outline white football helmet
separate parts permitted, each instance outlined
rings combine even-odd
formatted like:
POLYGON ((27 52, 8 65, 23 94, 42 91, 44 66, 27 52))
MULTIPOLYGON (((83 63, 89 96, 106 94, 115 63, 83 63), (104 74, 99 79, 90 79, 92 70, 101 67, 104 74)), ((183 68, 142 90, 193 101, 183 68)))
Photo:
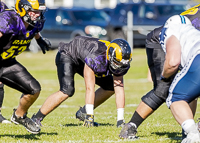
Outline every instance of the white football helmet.
POLYGON ((192 25, 191 21, 185 16, 179 15, 175 15, 171 17, 165 22, 165 23, 164 27, 167 27, 172 24, 188 24, 192 25))

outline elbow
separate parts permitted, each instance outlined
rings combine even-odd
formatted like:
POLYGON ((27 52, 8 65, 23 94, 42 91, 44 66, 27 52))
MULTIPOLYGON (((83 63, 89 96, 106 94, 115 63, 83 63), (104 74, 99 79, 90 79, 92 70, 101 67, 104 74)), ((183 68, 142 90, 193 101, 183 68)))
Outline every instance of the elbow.
POLYGON ((170 68, 173 69, 178 69, 178 68, 181 63, 182 62, 178 61, 170 60, 172 61, 168 61, 170 62, 168 63, 170 68))

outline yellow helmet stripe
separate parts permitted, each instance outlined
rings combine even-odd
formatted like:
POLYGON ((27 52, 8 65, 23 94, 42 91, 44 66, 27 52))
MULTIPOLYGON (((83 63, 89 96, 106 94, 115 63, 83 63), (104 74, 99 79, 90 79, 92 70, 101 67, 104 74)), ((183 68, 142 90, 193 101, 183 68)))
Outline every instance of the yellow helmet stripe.
POLYGON ((37 1, 35 0, 27 0, 31 5, 34 10, 39 10, 39 4, 38 0, 37 1))
POLYGON ((17 14, 18 12, 22 18, 26 13, 25 9, 23 7, 22 9, 22 13, 19 9, 19 1, 21 0, 17 0, 15 6, 16 4, 15 8, 16 7, 17 14))
POLYGON ((122 53, 121 49, 119 45, 115 43, 111 43, 109 46, 109 47, 113 47, 115 49, 116 59, 119 61, 123 60, 122 59, 122 53))
POLYGON ((99 40, 99 41, 104 43, 107 47, 109 46, 110 42, 105 40, 99 40))

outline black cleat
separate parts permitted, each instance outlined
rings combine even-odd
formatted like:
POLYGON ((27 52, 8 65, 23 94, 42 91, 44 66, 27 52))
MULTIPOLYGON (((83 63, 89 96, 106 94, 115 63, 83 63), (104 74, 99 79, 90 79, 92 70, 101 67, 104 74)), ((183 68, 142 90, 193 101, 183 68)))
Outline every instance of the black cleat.
POLYGON ((12 123, 6 119, 6 117, 5 119, 1 113, 0 114, 0 123, 4 123, 2 124, 7 123, 12 123))
POLYGON ((125 125, 125 121, 124 120, 120 120, 118 121, 117 122, 117 128, 122 127, 125 125))
POLYGON ((42 118, 39 119, 35 117, 37 116, 34 114, 33 115, 31 118, 36 124, 37 122, 37 125, 42 126, 41 122, 42 120, 42 118))
POLYGON ((17 125, 20 124, 24 126, 28 132, 35 134, 38 134, 39 133, 41 129, 40 129, 39 125, 38 125, 31 119, 26 116, 26 115, 25 113, 23 117, 17 117, 15 114, 16 109, 14 109, 14 112, 11 118, 11 121, 17 125))
POLYGON ((76 113, 76 118, 80 120, 80 121, 84 121, 86 118, 86 113, 84 113, 81 111, 82 107, 80 107, 80 108, 76 113))
MULTIPOLYGON (((86 113, 84 113, 81 111, 82 107, 80 107, 80 108, 76 113, 76 118, 79 119, 79 120, 84 122, 84 121, 86 118, 86 113)), ((94 126, 97 127, 100 125, 96 122, 94 122, 94 126)))
POLYGON ((131 139, 134 140, 139 138, 136 136, 137 130, 136 126, 130 123, 128 123, 124 125, 120 133, 119 137, 123 139, 131 139))

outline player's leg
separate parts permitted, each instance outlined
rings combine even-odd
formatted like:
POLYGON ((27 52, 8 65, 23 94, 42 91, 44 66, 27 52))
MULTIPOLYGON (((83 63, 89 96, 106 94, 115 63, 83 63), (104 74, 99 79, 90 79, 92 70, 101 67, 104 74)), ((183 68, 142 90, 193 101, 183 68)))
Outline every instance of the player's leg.
POLYGON ((40 85, 36 79, 27 71, 25 67, 24 67, 16 61, 14 61, 9 64, 11 66, 6 67, 2 67, 1 70, 2 74, 0 80, 1 82, 10 87, 22 92, 23 94, 20 99, 19 105, 18 105, 17 109, 14 109, 14 112, 12 118, 11 116, 11 121, 15 123, 16 124, 20 124, 24 126, 29 132, 36 134, 40 132, 40 127, 34 122, 29 118, 26 115, 29 108, 34 102, 38 97, 41 89, 40 85))
POLYGON ((56 59, 57 73, 59 81, 60 86, 60 90, 50 95, 45 101, 42 106, 39 110, 32 118, 37 124, 41 125, 41 123, 40 123, 45 117, 47 115, 55 109, 64 101, 69 97, 72 97, 74 93, 75 89, 74 88, 74 78, 75 72, 74 67, 74 63, 71 59, 71 58, 66 55, 62 55, 58 52, 56 59))
MULTIPOLYGON (((96 84, 100 86, 100 88, 98 88, 95 92, 95 98, 94 105, 94 109, 96 108, 103 103, 108 99, 114 94, 113 80, 112 76, 107 76, 109 77, 97 78, 96 79, 96 84)), ((80 108, 76 113, 76 119, 77 117, 80 121, 84 121, 86 116, 86 107, 85 104, 82 108, 81 106, 80 108)), ((99 124, 95 122, 94 121, 94 126, 98 126, 99 124)))
POLYGON ((0 123, 12 123, 5 118, 3 116, 1 112, 3 102, 4 96, 4 84, 0 82, 0 123))
POLYGON ((165 59, 165 54, 161 47, 159 43, 154 42, 150 42, 153 40, 148 40, 147 38, 146 51, 148 64, 151 74, 153 82, 154 89, 157 88, 161 88, 156 90, 164 91, 166 92, 160 92, 159 95, 156 95, 154 91, 155 90, 152 90, 142 97, 142 100, 136 109, 131 119, 126 127, 122 128, 121 132, 119 136, 122 138, 134 138, 136 134, 137 130, 136 129, 141 125, 144 120, 156 110, 164 103, 167 96, 168 95, 166 91, 168 91, 170 83, 163 83, 165 84, 158 82, 160 81, 160 77, 165 59), (132 129, 131 131, 128 127, 131 127, 132 129), (129 130, 128 132, 124 130, 129 130), (130 132, 130 134, 126 134, 129 132, 130 132))
POLYGON ((168 99, 167 97, 167 102, 168 108, 169 106, 174 117, 180 125, 181 125, 187 136, 184 140, 190 141, 194 140, 200 142, 200 136, 198 130, 198 129, 193 118, 194 114, 191 109, 188 103, 192 101, 200 95, 200 88, 199 90, 200 82, 200 77, 199 75, 200 67, 199 63, 200 59, 200 55, 197 55, 197 56, 190 60, 188 63, 181 72, 178 73, 173 82, 170 88, 169 93, 170 91, 168 99))

